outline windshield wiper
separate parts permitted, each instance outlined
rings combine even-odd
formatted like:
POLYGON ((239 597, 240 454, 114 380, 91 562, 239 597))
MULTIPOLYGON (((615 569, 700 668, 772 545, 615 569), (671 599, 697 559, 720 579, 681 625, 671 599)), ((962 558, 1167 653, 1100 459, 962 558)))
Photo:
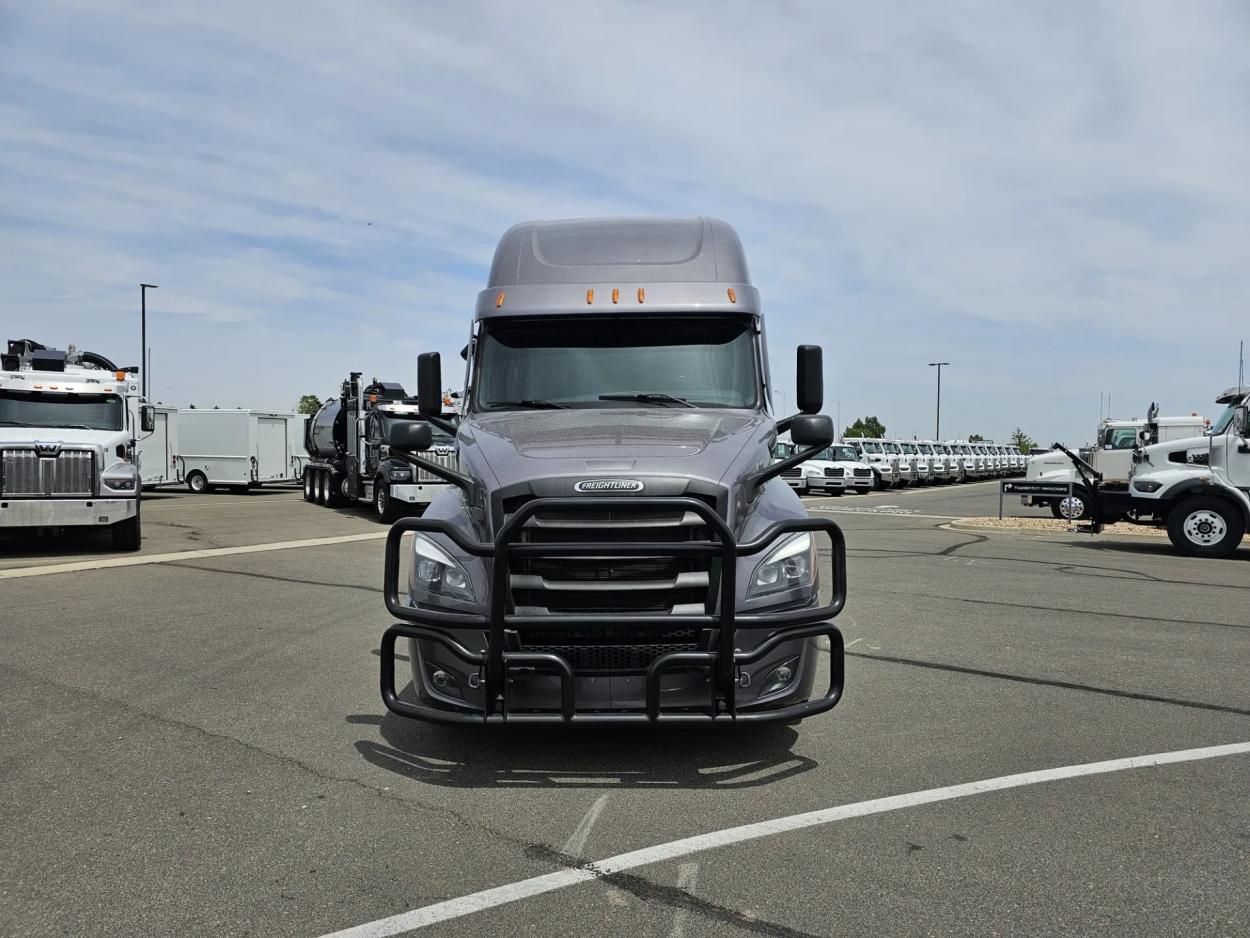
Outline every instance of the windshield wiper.
POLYGON ((17 421, 0 421, 0 425, 13 427, 28 428, 38 428, 38 425, 17 421))
POLYGON ((537 399, 518 399, 520 400, 496 401, 487 402, 485 406, 489 408, 511 408, 534 409, 567 409, 567 405, 549 400, 537 399))
POLYGON ((626 394, 599 394, 599 400, 632 401, 644 403, 651 403, 663 406, 670 406, 674 405, 689 408, 695 407, 688 400, 665 393, 659 392, 652 392, 648 393, 626 394))

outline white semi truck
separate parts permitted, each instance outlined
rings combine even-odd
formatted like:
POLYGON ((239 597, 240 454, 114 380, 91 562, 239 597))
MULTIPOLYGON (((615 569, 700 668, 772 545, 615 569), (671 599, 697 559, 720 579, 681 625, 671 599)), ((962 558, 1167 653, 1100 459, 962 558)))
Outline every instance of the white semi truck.
MULTIPOLYGON (((1105 490, 1126 489, 1133 464, 1133 454, 1139 443, 1139 436, 1151 423, 1154 442, 1165 442, 1204 436, 1210 423, 1196 413, 1186 416, 1114 419, 1105 418, 1100 422, 1096 436, 1096 444, 1087 463, 1102 476, 1101 485, 1105 490)), ((1061 450, 1054 450, 1029 458, 1025 471, 1025 482, 1080 483, 1081 476, 1070 458, 1061 450)), ((1049 507, 1055 518, 1080 519, 1089 518, 1092 496, 1087 487, 1078 487, 1067 497, 1021 495, 1022 504, 1031 507, 1049 507)))
POLYGON ((136 449, 137 439, 154 428, 154 408, 141 403, 136 368, 120 368, 99 354, 77 350, 72 344, 66 351, 52 349, 30 339, 10 340, 0 363, 0 528, 35 528, 108 527, 116 549, 137 550, 141 544, 141 481, 136 449))

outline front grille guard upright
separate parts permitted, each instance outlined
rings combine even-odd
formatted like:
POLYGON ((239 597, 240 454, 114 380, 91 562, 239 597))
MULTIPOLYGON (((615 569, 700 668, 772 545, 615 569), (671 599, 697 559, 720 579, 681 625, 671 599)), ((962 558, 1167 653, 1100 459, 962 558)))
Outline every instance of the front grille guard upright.
POLYGON ((596 497, 540 498, 525 503, 505 521, 492 544, 471 540, 443 519, 404 518, 392 525, 385 545, 384 596, 388 611, 399 620, 383 633, 381 648, 380 682, 383 701, 389 710, 407 717, 443 723, 651 723, 772 722, 798 719, 832 709, 841 697, 844 681, 843 636, 829 620, 841 613, 846 601, 846 548, 841 529, 829 518, 790 519, 774 523, 758 539, 739 545, 723 520, 707 503, 691 498, 596 497), (510 558, 526 556, 573 557, 607 553, 615 555, 691 555, 721 558, 716 611, 710 614, 585 614, 521 615, 509 611, 510 558), (505 632, 511 627, 570 624, 648 628, 691 627, 713 629, 717 638, 715 650, 670 652, 655 658, 646 672, 646 712, 575 712, 574 670, 565 658, 553 653, 507 650, 505 632), (776 612, 740 613, 736 611, 736 560, 761 554, 785 535, 804 531, 828 533, 832 547, 832 598, 828 604, 776 612), (485 615, 411 606, 401 600, 399 589, 400 551, 403 535, 409 532, 439 533, 470 555, 493 559, 490 612, 485 615), (588 510, 680 509, 697 513, 714 535, 712 540, 674 543, 604 541, 567 543, 524 543, 516 541, 526 521, 536 513, 588 510), (830 641, 830 682, 824 695, 782 707, 738 712, 738 669, 758 662, 784 642, 824 636, 830 641), (395 646, 400 637, 434 642, 482 672, 485 705, 482 711, 446 709, 399 699, 395 678, 395 646), (509 712, 509 670, 514 666, 560 677, 560 712, 509 712), (708 710, 663 711, 660 704, 661 676, 672 670, 707 667, 712 673, 708 710), (774 631, 750 653, 736 651, 735 630, 743 627, 774 631), (487 636, 487 649, 474 652, 445 632, 446 628, 482 630, 487 636))

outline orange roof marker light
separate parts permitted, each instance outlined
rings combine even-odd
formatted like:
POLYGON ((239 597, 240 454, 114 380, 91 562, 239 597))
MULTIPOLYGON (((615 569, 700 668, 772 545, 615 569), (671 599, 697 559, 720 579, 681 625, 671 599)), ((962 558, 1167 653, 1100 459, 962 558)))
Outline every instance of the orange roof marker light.
POLYGON ((639 287, 637 291, 637 298, 639 303, 645 303, 645 288, 639 287))
POLYGON ((588 305, 593 304, 594 300, 594 290, 595 289, 591 288, 586 290, 586 302, 588 305))
POLYGON ((727 290, 727 294, 728 298, 731 303, 736 303, 736 294, 735 290, 730 286, 727 290))
POLYGON ((611 296, 613 305, 619 303, 619 297, 620 293, 619 288, 613 288, 611 296))
POLYGON ((506 292, 501 290, 498 294, 496 301, 496 307, 497 309, 502 307, 504 303, 506 296, 506 292))
POLYGON ((126 373, 122 371, 116 371, 114 374, 115 380, 120 381, 125 381, 126 377, 126 373))

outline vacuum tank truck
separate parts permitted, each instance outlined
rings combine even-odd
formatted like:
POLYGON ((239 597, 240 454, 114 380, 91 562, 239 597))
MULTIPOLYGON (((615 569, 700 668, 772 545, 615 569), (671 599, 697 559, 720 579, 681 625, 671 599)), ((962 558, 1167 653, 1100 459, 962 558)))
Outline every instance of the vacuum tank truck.
MULTIPOLYGON (((388 433, 395 421, 419 417, 418 405, 407 398, 401 385, 377 380, 361 388, 361 373, 353 371, 342 385, 340 397, 327 400, 305 426, 305 445, 309 458, 303 468, 304 500, 327 506, 364 500, 371 501, 377 520, 389 524, 406 511, 427 505, 448 486, 437 474, 388 457, 388 433)), ((427 461, 453 469, 456 461, 452 435, 439 430, 421 456, 427 461)))

